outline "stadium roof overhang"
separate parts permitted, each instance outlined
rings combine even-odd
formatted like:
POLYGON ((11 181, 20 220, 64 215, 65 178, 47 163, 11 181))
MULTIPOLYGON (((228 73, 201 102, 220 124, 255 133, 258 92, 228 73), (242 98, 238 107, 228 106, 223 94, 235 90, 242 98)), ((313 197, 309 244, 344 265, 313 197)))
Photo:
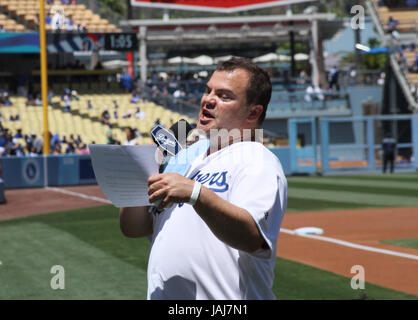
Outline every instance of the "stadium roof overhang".
MULTIPOLYGON (((226 45, 235 46, 239 44, 246 44, 291 42, 291 51, 294 51, 294 42, 308 42, 311 49, 311 59, 313 84, 325 83, 325 76, 323 70, 322 45, 323 40, 332 38, 343 26, 342 20, 335 20, 336 15, 328 13, 314 13, 310 14, 271 15, 263 16, 245 16, 229 17, 231 16, 201 18, 150 20, 129 20, 121 21, 120 25, 126 28, 131 28, 138 33, 141 79, 144 83, 147 78, 147 47, 168 48, 194 46, 211 47, 218 45, 226 45)), ((292 74, 295 74, 295 63, 293 59, 291 63, 292 74)), ((290 52, 292 57, 294 52, 290 52)))
POLYGON ((129 20, 121 21, 121 26, 126 27, 130 27, 139 32, 139 40, 145 40, 148 46, 162 46, 166 47, 182 45, 211 44, 224 44, 270 42, 278 42, 289 41, 289 33, 293 32, 295 41, 308 41, 311 37, 312 21, 319 21, 319 31, 322 39, 330 39, 341 27, 341 23, 334 20, 336 14, 320 13, 317 14, 284 16, 286 15, 253 16, 197 18, 161 20, 129 20))

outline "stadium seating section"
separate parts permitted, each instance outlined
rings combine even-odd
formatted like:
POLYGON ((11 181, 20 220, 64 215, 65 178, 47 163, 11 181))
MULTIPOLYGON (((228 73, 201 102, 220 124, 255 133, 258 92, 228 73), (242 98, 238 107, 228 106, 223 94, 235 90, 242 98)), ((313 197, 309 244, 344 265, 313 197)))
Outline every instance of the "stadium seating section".
MULTIPOLYGON (((20 32, 25 30, 25 29, 24 25, 18 23, 14 20, 8 17, 7 15, 0 13, 0 24, 5 31, 16 32, 20 32)), ((0 2, 1 3, 4 1, 0 2)))
POLYGON ((392 17, 399 22, 397 28, 399 32, 418 32, 418 8, 405 7, 401 8, 390 8, 380 3, 380 6, 378 0, 373 0, 378 12, 379 18, 383 27, 386 29, 386 25, 390 17, 392 17))
MULTIPOLYGON (((111 116, 110 121, 112 125, 112 135, 114 139, 118 140, 123 144, 126 140, 126 135, 123 128, 130 126, 137 129, 142 134, 142 138, 137 139, 137 144, 147 144, 152 142, 149 133, 154 124, 156 119, 159 118, 161 123, 167 127, 173 122, 184 119, 191 123, 195 122, 195 120, 146 101, 136 104, 130 103, 130 94, 86 94, 84 95, 79 95, 79 100, 72 103, 72 108, 73 113, 64 112, 61 108, 62 103, 60 97, 56 96, 52 100, 54 107, 48 106, 48 119, 50 132, 53 134, 59 133, 61 139, 65 136, 68 138, 70 134, 81 137, 83 142, 88 144, 93 142, 103 144, 107 143, 107 133, 110 127, 101 123, 99 119, 101 114, 107 107, 111 116), (145 115, 145 119, 137 119, 133 113, 130 117, 124 119, 122 115, 131 112, 132 114, 138 106, 145 115), (93 109, 88 109, 88 99, 93 104, 93 109), (118 119, 114 119, 113 113, 116 109, 118 114, 118 119), (114 108, 113 100, 117 101, 119 108, 114 108)), ((14 105, 10 107, 2 107, 1 110, 4 121, 3 125, 14 133, 19 129, 22 129, 22 133, 27 134, 33 131, 39 136, 42 136, 43 128, 43 108, 40 106, 25 106, 25 97, 10 97, 14 105), (8 121, 11 115, 20 114, 21 121, 8 121)))
MULTIPOLYGON (((29 31, 37 29, 37 15, 39 12, 39 0, 0 0, 0 5, 2 13, 0 16, 0 24, 2 24, 7 31, 29 31)), ((65 16, 71 16, 74 21, 74 26, 83 25, 87 28, 88 32, 120 32, 121 30, 107 20, 94 13, 83 4, 78 4, 62 5, 60 1, 55 0, 51 5, 45 4, 45 11, 51 13, 51 17, 58 8, 63 8, 65 16)), ((51 31, 51 26, 46 23, 46 29, 51 31)))
MULTIPOLYGON (((403 33, 418 34, 418 7, 399 7, 391 8, 381 4, 383 3, 377 0, 373 0, 377 12, 380 20, 381 24, 386 31, 388 31, 387 24, 389 17, 391 17, 399 22, 396 28, 397 32, 403 33)), ((406 79, 411 87, 418 86, 418 73, 412 71, 415 61, 415 56, 418 51, 418 47, 413 51, 408 48, 404 53, 404 55, 410 67, 408 71, 404 67, 404 71, 406 79)), ((398 62, 400 59, 399 54, 397 54, 398 62)), ((410 45, 407 42, 406 45, 410 45)))

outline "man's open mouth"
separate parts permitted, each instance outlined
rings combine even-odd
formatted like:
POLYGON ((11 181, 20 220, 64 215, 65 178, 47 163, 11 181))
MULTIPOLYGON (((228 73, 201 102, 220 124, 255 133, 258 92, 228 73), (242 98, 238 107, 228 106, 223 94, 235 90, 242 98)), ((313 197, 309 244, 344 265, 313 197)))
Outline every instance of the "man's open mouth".
POLYGON ((214 119, 214 117, 211 113, 206 110, 203 110, 202 112, 199 120, 202 121, 209 121, 210 119, 214 119))

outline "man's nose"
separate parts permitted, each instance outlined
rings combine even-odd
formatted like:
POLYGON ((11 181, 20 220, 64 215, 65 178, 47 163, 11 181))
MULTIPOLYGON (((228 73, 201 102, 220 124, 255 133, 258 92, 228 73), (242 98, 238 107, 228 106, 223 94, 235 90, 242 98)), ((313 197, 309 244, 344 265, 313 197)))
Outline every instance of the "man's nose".
POLYGON ((214 95, 210 93, 203 96, 203 106, 206 106, 208 108, 214 108, 216 104, 216 102, 215 95, 214 95))

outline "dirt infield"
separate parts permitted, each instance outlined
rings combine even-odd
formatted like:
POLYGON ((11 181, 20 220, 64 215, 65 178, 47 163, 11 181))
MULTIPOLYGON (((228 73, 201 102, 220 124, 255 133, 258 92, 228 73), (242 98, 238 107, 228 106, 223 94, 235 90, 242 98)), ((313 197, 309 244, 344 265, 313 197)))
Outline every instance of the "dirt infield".
MULTIPOLYGON (((351 278, 351 266, 360 265, 365 268, 365 280, 371 283, 412 294, 418 295, 418 279, 415 274, 418 269, 418 260, 360 249, 310 238, 305 238, 287 233, 281 232, 278 241, 278 256, 291 260, 303 263, 351 278)), ((285 214, 282 229, 291 230, 301 227, 313 226, 322 228, 324 232, 321 236, 347 241, 353 244, 394 251, 400 253, 418 256, 418 250, 379 243, 381 239, 418 238, 418 208, 383 208, 379 209, 307 212, 285 214)), ((77 186, 58 189, 80 194, 65 194, 53 190, 37 189, 28 189, 6 190, 6 196, 8 203, 0 206, 0 220, 5 220, 37 214, 96 206, 106 204, 93 198, 107 199, 97 186, 77 186), (82 195, 93 197, 87 200, 82 195)))
MULTIPOLYGON (((105 204, 92 199, 87 199, 74 196, 40 188, 33 188, 31 189, 18 189, 6 190, 5 193, 7 204, 0 205, 0 220, 5 220, 39 214, 66 210, 77 209, 96 206, 105 204)), ((104 199, 106 198, 98 186, 94 185, 95 186, 79 186, 58 188, 63 190, 67 190, 80 193, 85 195, 98 197, 104 199)))
MULTIPOLYGON (((416 276, 418 268, 418 260, 368 251, 310 238, 306 238, 281 232, 278 241, 278 256, 306 264, 352 278, 351 267, 355 265, 360 265, 364 267, 366 281, 378 285, 413 294, 418 295, 418 280, 416 276)), ((312 226, 321 228, 325 231, 321 236, 344 240, 355 244, 410 254, 418 256, 418 250, 381 243, 378 241, 387 239, 418 238, 418 208, 383 208, 381 209, 363 209, 353 210, 309 212, 286 214, 283 223, 282 228, 293 230, 297 228, 312 226)))

